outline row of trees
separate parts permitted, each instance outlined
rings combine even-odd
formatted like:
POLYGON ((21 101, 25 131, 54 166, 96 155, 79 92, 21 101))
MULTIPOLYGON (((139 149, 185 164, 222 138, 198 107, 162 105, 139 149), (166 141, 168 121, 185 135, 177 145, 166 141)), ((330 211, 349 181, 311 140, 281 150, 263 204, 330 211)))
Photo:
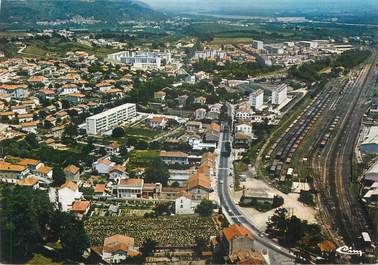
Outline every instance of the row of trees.
POLYGON ((79 260, 83 252, 90 245, 84 229, 83 223, 70 214, 60 212, 54 209, 45 191, 31 189, 27 187, 15 186, 2 186, 1 194, 2 198, 1 221, 1 226, 0 226, 2 237, 1 251, 5 260, 12 263, 25 262, 33 252, 37 252, 42 246, 48 242, 55 242, 60 239, 62 247, 62 253, 66 259, 79 260))

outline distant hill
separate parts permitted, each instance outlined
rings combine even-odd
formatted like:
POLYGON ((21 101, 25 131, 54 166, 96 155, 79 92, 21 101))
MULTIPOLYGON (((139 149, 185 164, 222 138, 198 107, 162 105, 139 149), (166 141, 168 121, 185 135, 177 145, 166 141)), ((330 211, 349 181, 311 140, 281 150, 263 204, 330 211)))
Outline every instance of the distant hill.
POLYGON ((86 18, 92 17, 96 20, 100 20, 106 23, 111 23, 128 20, 153 20, 160 19, 164 17, 162 13, 155 11, 145 4, 134 0, 0 0, 3 3, 0 11, 0 22, 7 24, 13 23, 28 24, 41 21, 64 20, 79 16, 86 18))

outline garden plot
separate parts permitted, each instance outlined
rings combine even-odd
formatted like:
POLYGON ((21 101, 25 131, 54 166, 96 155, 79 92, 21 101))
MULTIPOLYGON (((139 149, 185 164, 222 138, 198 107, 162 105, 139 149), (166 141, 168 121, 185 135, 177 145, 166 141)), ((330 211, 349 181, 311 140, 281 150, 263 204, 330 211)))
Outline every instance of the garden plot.
POLYGON ((91 245, 96 246, 101 246, 105 237, 115 234, 124 234, 135 238, 136 244, 139 247, 146 239, 150 238, 158 242, 158 247, 191 247, 195 245, 195 238, 203 238, 207 240, 212 236, 216 236, 218 232, 214 223, 211 217, 202 217, 192 215, 188 216, 165 216, 154 218, 147 218, 131 216, 123 217, 92 217, 85 220, 85 229, 90 241, 91 245))

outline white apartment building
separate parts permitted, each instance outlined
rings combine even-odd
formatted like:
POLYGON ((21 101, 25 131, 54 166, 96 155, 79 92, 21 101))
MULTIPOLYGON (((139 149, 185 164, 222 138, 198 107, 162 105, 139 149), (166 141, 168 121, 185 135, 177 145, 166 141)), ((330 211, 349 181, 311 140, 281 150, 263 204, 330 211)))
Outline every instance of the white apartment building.
POLYGON ((168 65, 171 61, 171 54, 168 52, 160 52, 138 51, 125 51, 111 54, 108 57, 112 60, 119 61, 126 64, 131 66, 133 69, 138 70, 154 69, 158 69, 162 67, 162 62, 165 61, 168 65))
POLYGON ((260 50, 264 49, 264 43, 261 41, 253 40, 252 43, 252 47, 258 50, 260 50))
POLYGON ((283 103, 283 102, 287 100, 287 85, 285 84, 283 84, 279 86, 274 88, 272 91, 272 104, 275 105, 279 105, 283 103))
POLYGON ((136 117, 136 104, 131 103, 127 103, 120 106, 113 108, 101 113, 91 116, 86 119, 86 128, 87 134, 96 135, 108 131, 112 129, 121 123, 131 119, 131 118, 136 117))
POLYGON ((218 50, 204 50, 202 51, 196 51, 194 57, 196 59, 201 59, 214 58, 218 58, 222 60, 226 57, 226 52, 218 50))
POLYGON ((264 91, 262 89, 258 89, 250 94, 250 101, 251 107, 252 107, 257 110, 262 110, 263 105, 264 91))
POLYGON ((297 44, 299 44, 299 46, 306 48, 316 48, 318 47, 318 43, 313 41, 301 41, 297 44))

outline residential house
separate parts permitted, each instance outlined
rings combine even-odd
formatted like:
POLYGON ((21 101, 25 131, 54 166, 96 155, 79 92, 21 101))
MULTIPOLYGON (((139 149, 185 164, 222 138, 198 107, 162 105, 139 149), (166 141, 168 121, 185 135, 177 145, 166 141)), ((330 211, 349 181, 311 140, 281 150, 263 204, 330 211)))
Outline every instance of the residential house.
POLYGON ((60 95, 66 95, 70 94, 79 93, 79 89, 77 85, 76 84, 72 84, 68 83, 69 84, 64 84, 60 89, 60 95))
POLYGON ((154 99, 157 100, 161 101, 165 101, 166 96, 166 92, 162 91, 156 91, 158 92, 154 92, 154 99))
POLYGON ((107 154, 112 155, 117 155, 119 154, 121 145, 115 142, 114 142, 109 145, 108 145, 105 147, 107 154))
POLYGON ((244 132, 236 132, 234 136, 233 145, 237 147, 237 146, 242 147, 248 147, 251 142, 252 142, 252 138, 251 135, 243 133, 244 132))
POLYGON ((69 179, 73 181, 78 181, 80 173, 80 168, 74 165, 69 165, 63 169, 64 173, 67 179, 69 179))
POLYGON ((178 164, 185 165, 189 164, 188 157, 188 156, 186 153, 178 151, 161 151, 160 153, 160 157, 162 160, 164 162, 169 165, 174 164, 178 164))
POLYGON ((68 102, 73 104, 77 104, 81 102, 83 102, 83 101, 86 96, 84 94, 78 93, 71 93, 66 95, 66 98, 68 102))
POLYGON ((220 135, 221 130, 221 126, 219 124, 215 123, 211 123, 207 128, 205 132, 205 136, 204 138, 205 142, 214 143, 218 143, 220 135))
POLYGON ((15 105, 17 106, 13 106, 12 105, 11 110, 14 112, 18 114, 25 114, 27 113, 26 106, 24 105, 15 105))
POLYGON ((192 195, 192 199, 195 200, 199 201, 203 199, 209 199, 209 193, 212 191, 211 186, 210 178, 209 177, 205 175, 200 173, 196 173, 196 174, 190 177, 188 181, 188 190, 192 195))
POLYGON ((120 165, 116 165, 110 169, 109 172, 109 179, 112 180, 124 179, 128 177, 128 176, 126 172, 126 168, 124 166, 120 165))
POLYGON ((90 201, 82 200, 78 200, 73 203, 71 210, 77 218, 82 219, 88 212, 90 208, 90 201))
POLYGON ((32 159, 28 158, 13 158, 17 160, 18 160, 17 164, 20 165, 28 167, 28 168, 30 171, 34 171, 40 167, 44 166, 44 164, 39 160, 32 159))
POLYGON ((148 199, 152 198, 154 199, 158 198, 161 192, 162 188, 162 184, 160 183, 144 183, 142 191, 142 197, 148 199))
POLYGON ((65 212, 71 209, 72 205, 75 200, 79 200, 82 196, 82 193, 80 192, 77 184, 69 180, 67 181, 63 185, 62 184, 58 190, 51 188, 49 192, 50 200, 50 201, 54 203, 58 206, 61 211, 65 212))
POLYGON ((185 106, 188 98, 190 96, 186 95, 180 95, 178 98, 178 104, 182 106, 185 106))
POLYGON ((165 129, 167 126, 168 119, 162 116, 153 116, 152 118, 148 119, 148 123, 151 128, 156 129, 165 129))
POLYGON ((111 169, 117 164, 113 162, 108 159, 100 158, 100 159, 93 163, 92 166, 93 170, 95 170, 100 174, 109 174, 110 170, 111 169))
POLYGON ((142 193, 144 181, 143 179, 131 178, 127 179, 119 179, 118 184, 117 184, 113 186, 113 194, 116 194, 117 199, 118 198, 140 198, 142 197, 142 193))
POLYGON ((105 238, 102 249, 102 258, 106 263, 113 264, 122 263, 130 256, 135 256, 140 255, 134 245, 134 238, 124 235, 116 234, 105 238))
POLYGON ((39 122, 37 121, 32 121, 30 122, 25 122, 20 124, 21 129, 23 132, 32 133, 36 134, 37 132, 37 126, 39 122))
POLYGON ((46 100, 50 100, 54 99, 54 98, 56 94, 55 90, 49 89, 42 89, 38 91, 37 95, 42 98, 46 100))
POLYGON ((96 184, 94 191, 94 195, 101 196, 105 195, 106 184, 96 184))
POLYGON ((35 173, 38 177, 48 179, 52 179, 53 173, 53 169, 52 167, 44 166, 45 165, 38 167, 35 172, 35 173))
POLYGON ((17 119, 19 123, 29 122, 33 121, 33 113, 27 113, 23 114, 19 114, 17 115, 17 119))
POLYGON ((29 172, 28 168, 25 166, 9 163, 4 161, 0 161, 0 177, 1 181, 10 182, 14 182, 18 179, 23 179, 29 172))
POLYGON ((186 123, 186 126, 187 132, 200 132, 202 129, 202 122, 198 121, 190 121, 186 123))
POLYGON ((236 123, 234 127, 235 129, 235 133, 241 132, 248 135, 252 135, 252 125, 248 123, 236 123))
POLYGON ((194 206, 192 200, 192 194, 188 192, 183 192, 183 194, 175 200, 175 214, 193 214, 194 212, 194 206))
POLYGON ((34 177, 25 177, 27 178, 17 180, 16 184, 21 186, 30 187, 34 189, 38 189, 39 187, 39 182, 38 178, 34 177))
POLYGON ((57 126, 50 129, 51 132, 54 138, 60 138, 62 135, 64 131, 65 126, 63 125, 59 125, 61 126, 57 126))
POLYGON ((197 120, 201 120, 205 119, 207 111, 205 110, 207 109, 201 108, 197 109, 196 108, 194 115, 195 115, 195 119, 197 120))
POLYGON ((244 226, 238 224, 234 224, 229 227, 224 228, 221 232, 221 245, 229 257, 241 251, 246 251, 254 249, 254 241, 252 233, 244 226))
POLYGON ((206 97, 202 96, 199 96, 195 98, 194 101, 195 104, 204 105, 206 104, 206 97))

